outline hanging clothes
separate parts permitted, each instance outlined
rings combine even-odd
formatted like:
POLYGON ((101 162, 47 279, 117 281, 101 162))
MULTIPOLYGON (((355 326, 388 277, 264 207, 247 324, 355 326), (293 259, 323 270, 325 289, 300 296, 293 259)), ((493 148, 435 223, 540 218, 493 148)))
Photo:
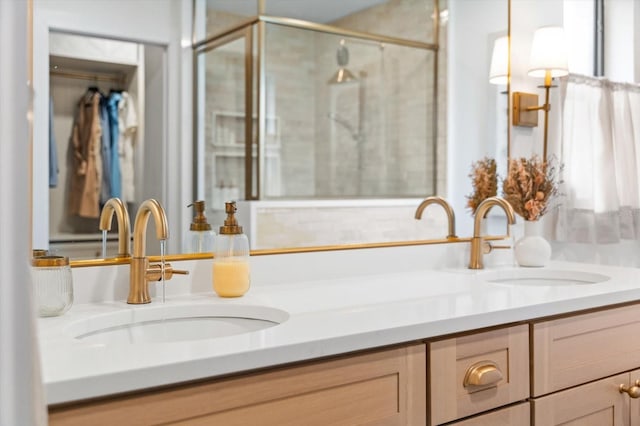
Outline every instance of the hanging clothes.
POLYGON ((101 134, 101 153, 103 169, 101 184, 101 189, 100 204, 103 205, 112 197, 111 178, 111 163, 112 159, 111 148, 111 135, 109 121, 108 102, 108 98, 101 94, 100 98, 100 124, 102 133, 101 134))
POLYGON ((119 129, 118 114, 119 104, 123 96, 118 92, 112 91, 109 95, 107 102, 107 107, 109 122, 109 126, 110 136, 109 140, 110 152, 110 179, 109 184, 112 197, 117 197, 122 199, 121 188, 121 179, 119 153, 119 129))
POLYGON ((99 205, 102 179, 101 142, 100 109, 100 101, 101 97, 98 91, 90 89, 80 100, 71 138, 72 150, 72 155, 70 167, 70 187, 68 201, 68 214, 91 218, 98 218, 100 213, 99 205))
POLYGON ((135 100, 133 96, 127 92, 122 92, 120 102, 118 107, 119 139, 118 149, 121 172, 121 180, 122 188, 121 197, 123 202, 133 202, 135 198, 134 167, 134 150, 137 128, 138 130, 138 118, 135 100))

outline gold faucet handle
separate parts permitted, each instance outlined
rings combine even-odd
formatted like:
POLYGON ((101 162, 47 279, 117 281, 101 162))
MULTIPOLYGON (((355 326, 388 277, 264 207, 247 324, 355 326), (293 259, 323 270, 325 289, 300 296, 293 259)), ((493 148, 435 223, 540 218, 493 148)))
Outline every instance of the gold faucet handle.
POLYGON ((482 247, 483 254, 488 254, 492 252, 493 250, 502 249, 512 249, 511 245, 506 244, 502 245, 497 244, 493 244, 487 241, 483 240, 482 247))
MULTIPOLYGON (((160 281, 162 278, 162 264, 151 264, 148 268, 146 273, 146 277, 148 281, 160 281)), ((170 280, 174 274, 183 275, 188 275, 190 271, 184 270, 174 269, 170 263, 164 263, 164 280, 170 280)))

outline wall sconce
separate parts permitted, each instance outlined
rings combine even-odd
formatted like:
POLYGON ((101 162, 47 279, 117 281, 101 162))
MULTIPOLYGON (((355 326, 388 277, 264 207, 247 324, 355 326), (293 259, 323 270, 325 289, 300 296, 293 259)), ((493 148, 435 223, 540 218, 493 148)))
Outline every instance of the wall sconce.
POLYGON ((489 81, 491 84, 502 85, 506 85, 508 82, 508 64, 509 60, 508 49, 508 36, 504 36, 496 39, 494 42, 491 61, 489 77, 489 81))
POLYGON ((552 78, 568 75, 568 59, 566 42, 563 27, 541 27, 534 34, 530 59, 530 68, 527 74, 532 77, 544 78, 545 98, 545 103, 538 106, 538 95, 520 92, 513 92, 513 126, 535 127, 538 125, 538 110, 544 110, 544 135, 543 158, 546 162, 547 154, 548 124, 548 114, 550 109, 549 96, 549 90, 552 86, 552 78))

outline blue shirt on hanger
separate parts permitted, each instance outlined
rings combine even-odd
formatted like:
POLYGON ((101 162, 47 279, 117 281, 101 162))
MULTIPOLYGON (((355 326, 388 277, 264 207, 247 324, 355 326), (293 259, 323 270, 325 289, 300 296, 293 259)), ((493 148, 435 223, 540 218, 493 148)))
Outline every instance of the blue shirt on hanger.
POLYGON ((111 196, 121 198, 121 186, 122 188, 119 155, 119 128, 118 109, 119 103, 122 97, 120 93, 112 91, 109 96, 107 103, 108 114, 109 116, 110 138, 110 152, 111 156, 110 173, 110 180, 111 196))
POLYGON ((103 170, 102 177, 100 203, 104 204, 108 199, 112 197, 111 178, 111 163, 112 159, 111 150, 111 137, 108 108, 108 98, 101 94, 100 107, 101 142, 101 149, 103 170))

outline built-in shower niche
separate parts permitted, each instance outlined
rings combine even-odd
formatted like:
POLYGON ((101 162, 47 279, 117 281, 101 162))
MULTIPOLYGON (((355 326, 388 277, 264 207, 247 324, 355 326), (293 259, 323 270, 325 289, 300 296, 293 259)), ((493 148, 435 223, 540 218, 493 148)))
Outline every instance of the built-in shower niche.
MULTIPOLYGON (((244 199, 244 178, 246 137, 245 132, 245 114, 237 111, 212 110, 210 116, 211 130, 208 134, 205 157, 207 164, 205 168, 206 181, 214 183, 207 186, 206 199, 210 201, 208 205, 211 212, 217 216, 224 212, 225 201, 232 200, 244 199)), ((268 175, 267 184, 270 192, 276 194, 281 185, 279 177, 280 157, 279 118, 273 117, 266 120, 266 127, 264 156, 268 171, 275 174, 268 175)), ((256 169, 258 156, 257 151, 257 127, 258 123, 257 116, 252 116, 251 121, 253 127, 251 148, 252 152, 252 166, 256 169)))

